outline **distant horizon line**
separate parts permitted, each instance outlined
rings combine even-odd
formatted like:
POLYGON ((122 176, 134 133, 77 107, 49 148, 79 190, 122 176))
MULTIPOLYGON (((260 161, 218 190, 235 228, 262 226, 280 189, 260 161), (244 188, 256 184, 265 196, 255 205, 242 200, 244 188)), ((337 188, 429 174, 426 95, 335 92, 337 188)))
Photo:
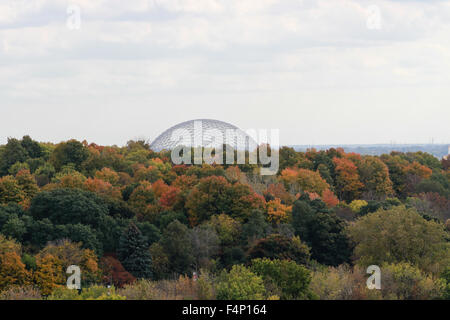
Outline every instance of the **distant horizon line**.
POLYGON ((427 145, 446 146, 450 145, 450 143, 346 143, 338 144, 332 143, 334 144, 290 144, 285 146, 394 146, 392 145, 399 146, 423 146, 427 145))
MULTIPOLYGON (((432 142, 424 143, 417 142, 415 143, 399 143, 391 142, 389 143, 329 143, 307 144, 303 143, 297 144, 284 144, 280 143, 278 147, 297 147, 326 146, 330 147, 351 146, 434 146, 450 146, 450 143, 430 143, 432 142)), ((90 141, 88 139, 74 138, 63 139, 58 141, 46 141, 33 138, 33 136, 29 134, 26 134, 21 137, 17 136, 6 136, 6 142, 0 142, 0 145, 3 145, 7 143, 7 139, 12 138, 20 140, 25 136, 30 136, 34 140, 40 143, 51 143, 56 144, 74 139, 81 142, 85 141, 89 143, 93 143, 97 144, 94 140, 90 141)), ((144 136, 136 136, 127 140, 128 141, 136 141, 143 140, 147 142, 152 143, 156 139, 148 139, 144 136)), ((104 146, 109 145, 114 146, 112 145, 120 146, 120 144, 115 143, 109 144, 98 144, 104 146)), ((126 146, 126 142, 122 145, 126 146)))

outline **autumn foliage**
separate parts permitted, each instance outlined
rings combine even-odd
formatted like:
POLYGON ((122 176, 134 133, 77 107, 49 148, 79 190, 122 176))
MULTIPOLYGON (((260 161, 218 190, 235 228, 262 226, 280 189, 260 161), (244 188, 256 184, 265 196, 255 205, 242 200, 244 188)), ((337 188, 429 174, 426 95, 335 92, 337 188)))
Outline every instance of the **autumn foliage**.
POLYGON ((384 299, 447 298, 449 280, 448 233, 450 229, 450 174, 448 162, 422 152, 395 152, 378 156, 347 153, 342 148, 299 152, 289 147, 280 147, 280 171, 271 176, 260 175, 260 165, 172 164, 170 151, 154 152, 146 141, 129 141, 125 146, 105 146, 72 140, 56 144, 35 142, 28 136, 20 140, 11 138, 0 149, 0 299, 85 299, 203 299, 231 298, 286 299, 384 299), (384 266, 386 288, 374 294, 366 290, 363 271, 370 263, 384 266), (83 294, 66 289, 67 268, 76 264, 82 271, 83 294))

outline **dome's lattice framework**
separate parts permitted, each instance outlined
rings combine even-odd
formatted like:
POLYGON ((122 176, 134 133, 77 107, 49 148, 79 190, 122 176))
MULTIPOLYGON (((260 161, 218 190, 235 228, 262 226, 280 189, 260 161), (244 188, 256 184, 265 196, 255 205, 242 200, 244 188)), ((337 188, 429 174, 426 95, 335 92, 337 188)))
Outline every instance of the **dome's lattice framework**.
POLYGON ((152 142, 150 147, 153 151, 172 150, 181 145, 191 147, 203 147, 222 148, 224 142, 235 149, 243 149, 248 150, 256 145, 255 140, 239 128, 231 124, 222 121, 209 119, 197 119, 180 123, 168 129, 161 134, 152 142), (234 134, 233 139, 229 139, 231 131, 234 134), (217 139, 217 135, 221 135, 223 140, 217 139), (182 139, 179 138, 180 134, 184 135, 182 139))

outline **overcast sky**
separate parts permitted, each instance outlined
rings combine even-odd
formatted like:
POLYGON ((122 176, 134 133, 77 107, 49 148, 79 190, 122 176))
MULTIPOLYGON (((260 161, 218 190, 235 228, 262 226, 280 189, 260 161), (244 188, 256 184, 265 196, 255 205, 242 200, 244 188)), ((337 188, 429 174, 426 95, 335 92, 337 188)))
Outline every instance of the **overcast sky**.
POLYGON ((29 133, 36 140, 57 142, 71 138, 104 144, 122 145, 129 139, 143 137, 153 140, 158 134, 178 122, 199 118, 210 118, 229 122, 241 128, 279 128, 281 144, 418 143, 450 143, 450 1, 305 0, 38 0, 0 0, 0 143, 5 143, 8 136, 19 137, 29 133))

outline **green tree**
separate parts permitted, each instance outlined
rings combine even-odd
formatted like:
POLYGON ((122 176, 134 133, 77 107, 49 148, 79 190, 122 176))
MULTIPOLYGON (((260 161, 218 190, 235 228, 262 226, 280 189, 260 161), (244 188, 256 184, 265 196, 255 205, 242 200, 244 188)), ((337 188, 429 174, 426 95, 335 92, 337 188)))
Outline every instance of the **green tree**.
POLYGON ((358 264, 365 266, 373 264, 380 265, 384 263, 394 263, 407 262, 429 272, 437 272, 450 261, 450 253, 448 237, 443 225, 432 221, 427 221, 414 209, 408 209, 403 206, 397 206, 387 210, 381 209, 374 213, 372 213, 360 218, 353 224, 348 227, 348 232, 351 239, 355 245, 354 255, 358 264))
POLYGON ((216 231, 213 227, 207 224, 204 224, 193 228, 190 231, 190 237, 192 246, 192 250, 195 260, 195 269, 198 270, 201 268, 205 268, 209 267, 210 259, 218 253, 219 249, 219 245, 220 241, 216 231))
POLYGON ((23 236, 26 232, 26 228, 25 224, 20 218, 12 216, 6 222, 1 229, 1 233, 5 235, 13 238, 19 240, 17 241, 22 241, 23 236))
POLYGON ((407 159, 408 161, 412 162, 416 161, 422 165, 423 165, 434 170, 436 169, 438 170, 442 169, 442 167, 441 163, 438 158, 437 158, 431 154, 425 152, 419 151, 417 152, 413 152, 415 153, 409 152, 403 155, 403 157, 407 159))
POLYGON ((186 216, 183 212, 165 211, 158 216, 158 224, 161 230, 166 228, 170 223, 176 220, 183 224, 188 225, 188 220, 186 216))
POLYGON ((277 260, 279 259, 272 260, 266 258, 262 259, 256 259, 251 261, 251 270, 256 274, 262 277, 262 278, 266 284, 266 288, 272 288, 274 295, 278 295, 282 299, 292 300, 293 299, 304 299, 309 297, 309 285, 311 278, 309 270, 305 267, 289 260, 277 260))
POLYGON ((293 148, 284 146, 280 148, 279 153, 279 162, 280 160, 279 168, 280 172, 286 168, 293 167, 296 165, 299 160, 299 155, 293 148))
POLYGON ((58 172, 64 165, 72 164, 75 165, 76 170, 81 171, 81 165, 84 161, 88 159, 89 155, 89 151, 83 144, 76 140, 69 140, 69 141, 61 143, 55 148, 50 158, 51 163, 55 168, 58 172))
POLYGON ((155 280, 160 280, 165 278, 169 276, 170 270, 170 265, 169 258, 165 252, 164 249, 159 242, 152 244, 149 249, 152 259, 152 275, 155 280))
POLYGON ((8 138, 7 144, 4 147, 0 155, 0 176, 8 174, 8 171, 11 166, 18 162, 24 162, 28 159, 28 154, 26 150, 18 139, 12 138, 8 138))
POLYGON ((150 278, 152 274, 151 271, 151 265, 152 263, 148 245, 146 240, 139 229, 134 223, 130 223, 120 239, 118 254, 119 259, 127 271, 137 278, 150 278))
POLYGON ((421 193, 436 193, 443 196, 447 196, 449 193, 449 188, 445 188, 442 184, 437 181, 432 180, 428 179, 424 179, 419 183, 417 184, 415 189, 416 193, 420 194, 421 193))
POLYGON ((54 235, 53 240, 56 240, 65 238, 75 242, 81 242, 83 248, 90 249, 101 255, 104 249, 103 245, 98 238, 100 233, 94 229, 87 225, 79 224, 69 224, 65 225, 59 225, 55 226, 53 235, 54 235), (57 230, 61 230, 61 234, 58 236, 57 230))
POLYGON ((254 241, 265 237, 267 233, 269 225, 268 224, 263 213, 259 210, 253 210, 247 222, 242 225, 242 239, 244 244, 250 243, 254 241))
POLYGON ((382 198, 393 195, 393 184, 389 176, 389 170, 385 163, 376 157, 365 157, 358 168, 359 174, 364 185, 364 190, 365 194, 369 196, 378 198, 382 198))
POLYGON ((293 222, 292 222, 295 232, 307 245, 311 247, 311 257, 321 263, 329 265, 338 265, 342 263, 349 262, 351 251, 348 239, 345 233, 345 223, 333 213, 323 212, 325 207, 318 205, 322 202, 315 201, 310 204, 306 201, 302 200, 298 200, 294 204, 292 211, 293 222))
POLYGON ((441 277, 441 279, 445 282, 445 286, 443 294, 443 298, 447 300, 450 300, 450 267, 448 267, 442 272, 441 277))
POLYGON ((35 219, 40 220, 47 218, 55 224, 75 224, 79 223, 97 227, 105 216, 108 214, 108 209, 103 200, 94 193, 76 189, 56 189, 54 190, 41 192, 33 198, 30 208, 30 213, 35 219))
POLYGON ((22 170, 30 170, 30 167, 28 163, 27 162, 21 163, 22 162, 17 162, 9 168, 8 173, 11 175, 16 176, 17 173, 22 170))
POLYGON ((289 238, 279 234, 272 234, 266 238, 258 240, 255 244, 249 251, 249 259, 263 258, 265 257, 271 259, 292 260, 300 264, 305 264, 309 261, 310 255, 308 246, 301 242, 298 237, 289 238))
POLYGON ((394 153, 389 154, 391 155, 383 155, 379 158, 388 166, 389 171, 389 175, 391 180, 393 184, 393 188, 397 196, 403 198, 406 196, 406 177, 405 168, 409 165, 409 161, 394 153))
MULTIPOLYGON (((330 169, 329 168, 328 166, 322 163, 318 165, 317 170, 320 174, 322 178, 326 180, 327 183, 331 186, 334 184, 330 169)), ((329 165, 332 166, 332 163, 329 165)), ((331 163, 331 160, 330 161, 331 163)))
POLYGON ((246 254, 242 247, 238 246, 233 246, 235 247, 231 247, 225 248, 223 249, 223 253, 221 257, 221 262, 223 267, 226 268, 230 268, 234 265, 238 264, 242 264, 246 262, 246 254))
POLYGON ((222 300, 260 300, 264 298, 265 294, 265 289, 263 279, 242 265, 235 265, 229 272, 223 271, 219 278, 216 290, 217 299, 222 300))
POLYGON ((35 172, 36 181, 39 186, 43 186, 47 184, 51 181, 51 179, 55 174, 55 169, 52 165, 47 162, 46 163, 38 167, 35 172))
POLYGON ((27 199, 32 199, 39 191, 39 187, 37 186, 35 178, 31 175, 29 170, 25 169, 18 172, 16 176, 16 179, 23 192, 25 193, 27 199))
POLYGON ((42 156, 43 154, 42 149, 39 143, 33 140, 32 140, 30 136, 27 135, 22 138, 21 143, 22 147, 25 149, 27 153, 30 158, 38 158, 42 156))
POLYGON ((248 185, 238 183, 230 184, 224 177, 214 176, 201 179, 199 183, 193 188, 189 194, 185 205, 188 212, 191 225, 195 225, 207 220, 212 216, 216 214, 226 213, 235 219, 241 222, 247 220, 253 210, 263 207, 263 198, 254 194, 248 185))
POLYGON ((212 217, 208 223, 210 225, 216 230, 222 246, 230 246, 234 244, 239 240, 239 236, 241 232, 241 225, 239 222, 225 214, 219 214, 221 215, 216 215, 212 217))
POLYGON ((11 176, 5 176, 0 179, 0 204, 6 204, 11 202, 18 203, 24 200, 26 195, 15 178, 11 176))
POLYGON ((142 223, 138 223, 136 224, 139 229, 144 237, 146 241, 148 246, 152 245, 154 243, 159 241, 161 237, 161 233, 159 229, 154 225, 148 222, 144 222, 142 223))
POLYGON ((178 274, 184 274, 190 272, 194 261, 193 250, 190 239, 190 233, 188 228, 177 220, 171 222, 164 231, 160 241, 160 243, 168 257, 170 265, 170 270, 178 274))

